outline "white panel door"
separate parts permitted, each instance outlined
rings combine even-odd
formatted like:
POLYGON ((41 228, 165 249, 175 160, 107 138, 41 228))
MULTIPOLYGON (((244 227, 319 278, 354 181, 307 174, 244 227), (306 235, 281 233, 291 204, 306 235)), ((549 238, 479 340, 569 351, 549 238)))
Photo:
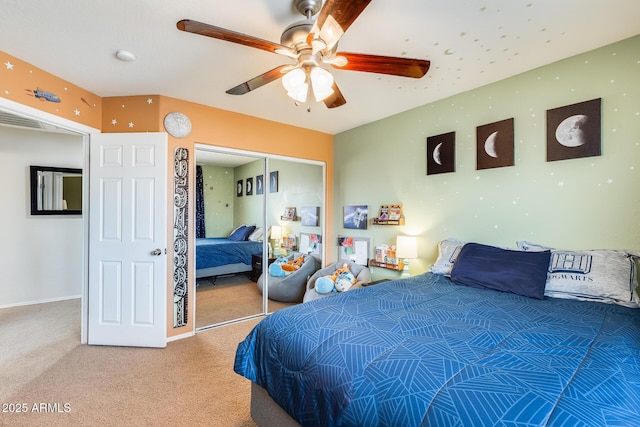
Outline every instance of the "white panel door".
POLYGON ((125 134, 99 134, 91 136, 90 146, 89 193, 89 305, 88 344, 152 347, 166 347, 167 284, 166 279, 167 213, 167 135, 163 133, 129 133, 125 134))

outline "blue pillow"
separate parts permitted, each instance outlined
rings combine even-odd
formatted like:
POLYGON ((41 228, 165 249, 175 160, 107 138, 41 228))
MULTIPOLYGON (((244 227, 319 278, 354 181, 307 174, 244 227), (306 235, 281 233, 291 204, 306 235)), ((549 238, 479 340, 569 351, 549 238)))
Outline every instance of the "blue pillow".
POLYGON ((538 299, 543 299, 550 259, 550 251, 531 252, 515 251, 474 243, 468 243, 463 246, 453 267, 450 278, 456 283, 470 287, 492 289, 507 292, 538 299))
POLYGON ((251 226, 243 225, 235 230, 228 238, 230 240, 239 241, 243 241, 247 240, 247 239, 255 229, 255 226, 251 226))

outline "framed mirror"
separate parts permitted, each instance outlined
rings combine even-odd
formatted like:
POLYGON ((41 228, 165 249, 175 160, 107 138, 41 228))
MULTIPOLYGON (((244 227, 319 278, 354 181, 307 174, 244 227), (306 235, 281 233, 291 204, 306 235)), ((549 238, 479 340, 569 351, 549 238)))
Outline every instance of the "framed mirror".
POLYGON ((30 166, 30 187, 31 215, 78 215, 82 214, 82 169, 39 166, 30 166))

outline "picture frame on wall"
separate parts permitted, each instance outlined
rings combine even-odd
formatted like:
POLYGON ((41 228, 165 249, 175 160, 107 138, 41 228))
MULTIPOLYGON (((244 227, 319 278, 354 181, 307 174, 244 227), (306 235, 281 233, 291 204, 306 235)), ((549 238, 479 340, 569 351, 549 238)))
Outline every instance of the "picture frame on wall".
POLYGON ((514 166, 514 118, 507 119, 476 127, 477 141, 476 148, 477 170, 510 166, 514 166))
POLYGON ((236 192, 236 196, 238 197, 242 197, 243 193, 243 180, 239 180, 237 181, 236 192))
POLYGON ((547 110, 547 162, 552 161, 597 156, 601 156, 601 97, 587 101, 547 110))
POLYGON ((256 195, 262 195, 264 192, 264 177, 263 175, 259 175, 257 176, 256 177, 256 195))
POLYGON ((285 207, 285 208, 281 217, 282 220, 287 220, 292 221, 296 219, 296 208, 294 207, 285 207))
POLYGON ((352 205, 350 206, 344 206, 343 224, 344 228, 349 229, 367 229, 368 215, 368 205, 352 205))
POLYGON ((279 175, 278 171, 272 171, 269 178, 270 192, 273 193, 278 192, 278 187, 279 175))
POLYGON ((246 188, 245 193, 248 197, 249 196, 253 194, 253 177, 251 177, 246 179, 246 188))
POLYGON ((305 206, 300 208, 301 224, 304 226, 319 226, 319 206, 305 206))
POLYGON ((427 137, 427 175, 455 172, 455 131, 435 136, 427 137))

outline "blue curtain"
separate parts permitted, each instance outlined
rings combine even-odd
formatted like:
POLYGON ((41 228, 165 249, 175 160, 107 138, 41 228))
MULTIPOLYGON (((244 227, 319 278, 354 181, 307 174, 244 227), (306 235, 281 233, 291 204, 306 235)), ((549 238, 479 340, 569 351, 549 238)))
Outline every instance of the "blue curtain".
POLYGON ((201 166, 197 165, 196 168, 195 204, 196 202, 195 211, 195 218, 196 238, 202 238, 206 237, 205 230, 205 216, 204 207, 203 184, 203 175, 201 166))

